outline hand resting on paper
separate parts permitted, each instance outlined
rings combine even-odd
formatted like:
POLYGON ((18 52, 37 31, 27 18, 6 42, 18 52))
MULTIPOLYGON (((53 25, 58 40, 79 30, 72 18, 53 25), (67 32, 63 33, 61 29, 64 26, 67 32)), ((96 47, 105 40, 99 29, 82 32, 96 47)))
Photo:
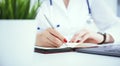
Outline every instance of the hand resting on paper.
POLYGON ((109 34, 105 33, 107 34, 104 34, 104 35, 98 32, 94 32, 87 29, 83 29, 81 30, 73 36, 71 40, 69 41, 72 43, 91 43, 98 44, 109 43, 113 43, 114 41, 113 37, 109 34))

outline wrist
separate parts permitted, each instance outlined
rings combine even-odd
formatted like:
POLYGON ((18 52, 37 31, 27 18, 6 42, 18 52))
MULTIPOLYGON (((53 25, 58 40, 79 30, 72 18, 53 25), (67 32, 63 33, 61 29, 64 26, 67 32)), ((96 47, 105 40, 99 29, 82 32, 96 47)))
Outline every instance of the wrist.
POLYGON ((102 35, 103 36, 103 40, 99 43, 97 44, 100 44, 107 43, 105 44, 109 43, 113 43, 114 41, 113 37, 109 34, 103 33, 98 32, 98 34, 102 35))
POLYGON ((103 38, 100 43, 97 44, 101 44, 106 43, 107 35, 106 33, 101 33, 99 32, 97 33, 103 36, 103 38))

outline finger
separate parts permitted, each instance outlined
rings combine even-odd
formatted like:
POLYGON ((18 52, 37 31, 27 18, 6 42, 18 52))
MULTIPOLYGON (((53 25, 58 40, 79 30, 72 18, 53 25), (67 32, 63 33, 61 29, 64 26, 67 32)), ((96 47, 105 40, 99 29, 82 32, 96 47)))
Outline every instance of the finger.
POLYGON ((71 38, 70 42, 78 42, 78 39, 80 41, 83 35, 84 36, 87 32, 86 31, 82 31, 74 35, 72 39, 71 38))
POLYGON ((49 28, 48 31, 54 36, 61 40, 61 41, 66 43, 67 41, 63 35, 62 35, 57 31, 55 29, 49 28))
POLYGON ((56 48, 56 46, 52 44, 54 43, 52 42, 47 38, 47 40, 45 44, 45 48, 46 47, 56 48))
POLYGON ((53 45, 54 43, 50 41, 47 37, 50 35, 52 35, 47 31, 45 31, 41 33, 37 33, 36 40, 36 44, 37 46, 46 47, 55 47, 57 46, 53 45))
POLYGON ((48 40, 47 43, 50 44, 45 47, 57 48, 58 46, 48 38, 46 39, 48 40))
POLYGON ((78 38, 79 34, 80 33, 78 33, 74 35, 70 41, 70 42, 74 43, 72 42, 76 42, 74 41, 78 38))
POLYGON ((51 44, 54 44, 50 41, 45 37, 46 38, 41 39, 37 39, 36 44, 36 46, 45 47, 57 47, 51 44), (43 39, 44 39, 44 40, 43 41, 43 39))
POLYGON ((82 38, 80 42, 78 43, 84 43, 88 38, 89 40, 90 35, 89 34, 85 34, 82 38))
POLYGON ((50 41, 53 43, 51 44, 57 47, 61 46, 63 43, 61 40, 50 34, 51 35, 47 35, 49 36, 47 37, 49 41, 50 41))
POLYGON ((74 41, 74 42, 78 43, 81 42, 82 39, 84 35, 89 34, 89 30, 85 29, 82 29, 79 33, 79 34, 74 41))

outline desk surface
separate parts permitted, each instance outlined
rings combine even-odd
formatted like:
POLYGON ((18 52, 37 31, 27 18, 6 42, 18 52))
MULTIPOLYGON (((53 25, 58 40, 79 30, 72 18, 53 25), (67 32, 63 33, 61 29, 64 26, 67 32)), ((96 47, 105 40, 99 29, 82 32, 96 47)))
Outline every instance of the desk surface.
POLYGON ((66 53, 62 53, 50 54, 46 54, 34 53, 34 62, 35 66, 42 66, 40 65, 45 66, 81 66, 79 65, 86 66, 120 66, 120 57, 116 57, 106 56, 97 55, 91 54, 80 53, 72 52, 68 52, 66 53))

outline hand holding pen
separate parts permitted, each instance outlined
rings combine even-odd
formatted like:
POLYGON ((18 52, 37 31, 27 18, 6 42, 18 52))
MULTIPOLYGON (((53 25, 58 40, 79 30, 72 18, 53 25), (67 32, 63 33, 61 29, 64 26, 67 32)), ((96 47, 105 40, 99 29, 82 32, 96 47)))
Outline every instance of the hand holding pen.
POLYGON ((62 35, 56 30, 55 31, 54 27, 47 17, 48 16, 44 15, 45 18, 51 27, 40 33, 37 33, 36 44, 37 46, 46 47, 53 47, 51 48, 55 47, 59 47, 65 43, 67 43, 67 42, 66 38, 62 35))

